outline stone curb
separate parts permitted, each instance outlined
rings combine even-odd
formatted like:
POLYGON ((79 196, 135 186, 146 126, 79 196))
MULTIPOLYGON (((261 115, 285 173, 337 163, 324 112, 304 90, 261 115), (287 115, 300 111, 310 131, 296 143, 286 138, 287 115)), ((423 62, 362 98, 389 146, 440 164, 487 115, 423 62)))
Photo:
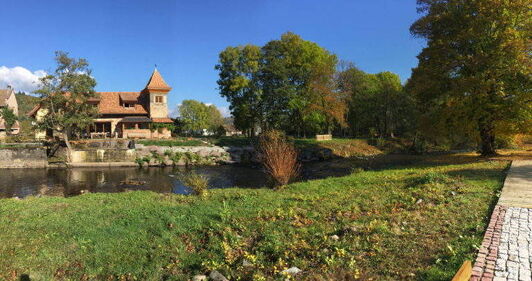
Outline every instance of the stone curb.
POLYGON ((496 205, 493 212, 482 243, 475 263, 470 281, 489 281, 493 280, 495 267, 502 230, 507 207, 498 205, 496 205))

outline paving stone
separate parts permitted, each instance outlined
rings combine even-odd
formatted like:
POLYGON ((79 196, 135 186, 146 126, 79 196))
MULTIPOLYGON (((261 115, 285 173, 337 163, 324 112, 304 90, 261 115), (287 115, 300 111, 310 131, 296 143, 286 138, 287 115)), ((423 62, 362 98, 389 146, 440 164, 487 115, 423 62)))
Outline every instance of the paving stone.
POLYGON ((474 269, 474 276, 469 280, 510 281, 532 281, 532 196, 522 194, 532 194, 532 161, 514 161, 505 182, 498 205, 495 207, 478 254, 474 269))

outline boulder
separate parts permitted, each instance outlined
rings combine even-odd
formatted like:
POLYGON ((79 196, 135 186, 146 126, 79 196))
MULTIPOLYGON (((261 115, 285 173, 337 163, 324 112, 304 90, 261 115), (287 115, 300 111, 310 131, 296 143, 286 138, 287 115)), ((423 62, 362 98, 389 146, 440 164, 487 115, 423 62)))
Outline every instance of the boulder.
POLYGON ((284 273, 289 275, 293 275, 292 276, 297 274, 301 272, 302 270, 296 267, 292 267, 282 271, 284 273))
POLYGON ((210 280, 215 281, 229 281, 228 279, 219 272, 215 270, 213 270, 209 275, 210 280))
POLYGON ((205 281, 207 280, 207 276, 205 275, 195 275, 192 279, 192 281, 205 281))

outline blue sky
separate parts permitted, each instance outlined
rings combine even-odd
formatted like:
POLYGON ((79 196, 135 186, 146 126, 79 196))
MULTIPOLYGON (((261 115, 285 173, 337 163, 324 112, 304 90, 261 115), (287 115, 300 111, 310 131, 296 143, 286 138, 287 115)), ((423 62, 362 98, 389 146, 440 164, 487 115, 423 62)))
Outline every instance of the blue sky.
POLYGON ((415 0, 355 0, 335 1, 296 0, 198 1, 136 0, 95 0, 31 1, 3 0, 0 9, 0 88, 8 83, 28 87, 23 82, 54 69, 53 55, 55 50, 65 50, 73 56, 88 59, 98 84, 96 91, 139 91, 144 87, 155 64, 169 85, 173 87, 169 97, 170 111, 184 99, 195 99, 224 108, 228 106, 223 98, 219 96, 216 83, 217 73, 214 69, 220 51, 229 46, 248 44, 262 45, 288 31, 295 32, 307 40, 314 41, 337 55, 340 59, 351 61, 363 70, 372 73, 383 71, 391 71, 399 74, 404 82, 410 75, 412 67, 417 65, 416 56, 425 43, 410 36, 408 28, 419 16, 416 12, 415 0))

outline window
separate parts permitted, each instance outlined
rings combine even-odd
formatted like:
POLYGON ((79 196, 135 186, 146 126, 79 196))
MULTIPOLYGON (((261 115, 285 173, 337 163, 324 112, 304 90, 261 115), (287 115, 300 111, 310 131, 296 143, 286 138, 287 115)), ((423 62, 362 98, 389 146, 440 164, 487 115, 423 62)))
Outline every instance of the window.
POLYGON ((163 96, 155 96, 155 102, 158 103, 163 103, 163 96))
POLYGON ((125 103, 122 105, 126 108, 133 108, 134 106, 134 104, 132 103, 125 103))

